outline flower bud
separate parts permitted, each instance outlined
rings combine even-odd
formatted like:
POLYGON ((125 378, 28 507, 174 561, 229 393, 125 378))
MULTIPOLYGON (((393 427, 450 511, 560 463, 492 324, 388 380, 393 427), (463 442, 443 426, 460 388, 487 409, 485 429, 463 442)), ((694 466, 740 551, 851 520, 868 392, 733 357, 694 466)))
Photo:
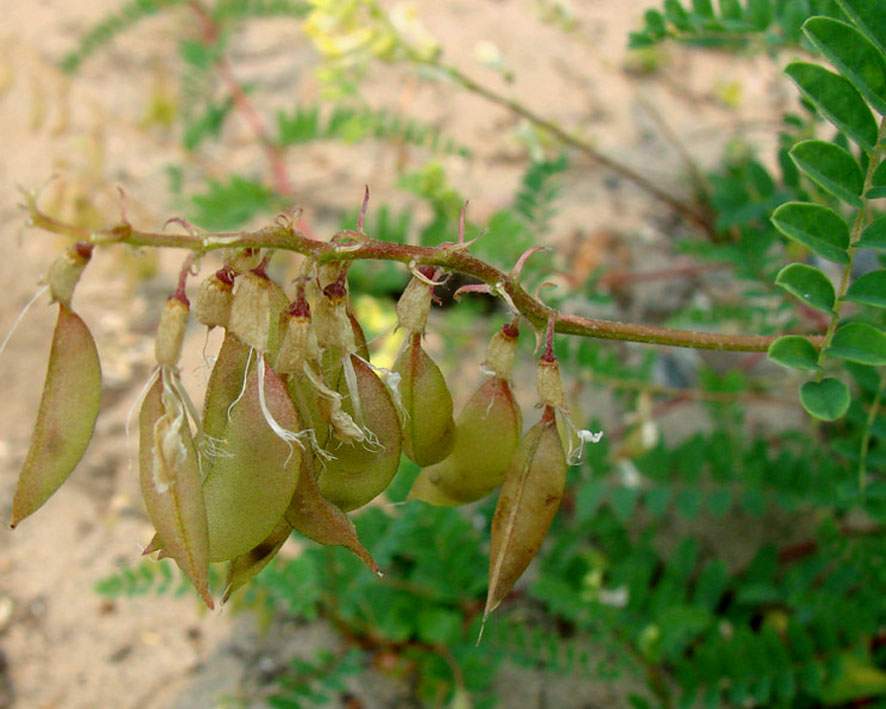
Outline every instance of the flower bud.
POLYGON ((512 373, 519 333, 515 323, 506 323, 492 338, 487 346, 486 357, 482 367, 491 373, 501 378, 509 380, 512 373))
POLYGON ((303 288, 296 299, 290 306, 284 319, 280 346, 275 366, 275 370, 280 374, 293 374, 300 375, 304 370, 304 365, 315 361, 321 356, 316 335, 312 326, 310 306, 305 298, 303 288))
POLYGON ((234 293, 229 322, 229 328, 240 340, 261 353, 273 352, 278 345, 280 313, 288 306, 288 299, 276 283, 252 270, 240 277, 237 289, 234 293))
POLYGON ((565 410, 567 405, 565 392, 561 379, 558 361, 554 358, 548 359, 542 357, 538 363, 536 384, 540 403, 543 405, 565 410))
POLYGON ((398 328, 404 328, 413 333, 423 333, 425 328, 432 301, 433 287, 423 280, 414 276, 410 281, 397 302, 396 309, 398 320, 398 328))
POLYGON ((199 322, 210 328, 217 327, 228 328, 233 298, 233 272, 227 269, 221 269, 204 280, 201 284, 193 306, 194 315, 199 322))
POLYGON ((78 282, 86 265, 90 261, 93 246, 84 242, 76 242, 58 256, 51 266, 45 280, 49 287, 52 300, 69 306, 74 289, 78 282))
POLYGON ((189 311, 189 305, 186 300, 182 300, 176 296, 171 296, 166 302, 162 313, 155 340, 155 354, 157 362, 162 366, 176 367, 181 354, 182 347, 189 311))
POLYGON ((356 346, 353 327, 348 315, 347 290, 343 278, 326 286, 321 293, 316 305, 313 320, 317 340, 321 348, 334 350, 341 356, 355 352, 356 346))

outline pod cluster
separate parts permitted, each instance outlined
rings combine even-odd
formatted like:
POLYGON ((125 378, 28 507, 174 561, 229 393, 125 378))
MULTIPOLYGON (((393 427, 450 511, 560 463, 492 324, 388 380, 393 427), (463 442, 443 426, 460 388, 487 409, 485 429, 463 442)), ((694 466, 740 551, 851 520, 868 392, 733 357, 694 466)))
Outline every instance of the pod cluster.
MULTIPOLYGON (((290 296, 266 274, 267 258, 248 250, 232 256, 195 289, 193 306, 185 293, 188 268, 164 308, 155 338, 156 369, 145 389, 138 422, 140 483, 147 513, 157 533, 145 551, 174 559, 210 608, 209 563, 227 562, 228 572, 223 601, 271 561, 293 530, 322 544, 345 546, 378 574, 375 562, 361 543, 347 513, 371 502, 390 485, 403 453, 422 468, 408 497, 436 505, 455 506, 477 501, 501 488, 492 525, 488 596, 484 618, 502 601, 538 550, 562 498, 573 428, 565 412, 565 399, 550 341, 539 363, 540 420, 524 434, 522 415, 512 390, 511 378, 518 336, 517 320, 504 324, 489 343, 483 369, 487 376, 457 415, 443 374, 422 345, 439 272, 417 267, 397 306, 398 325, 407 336, 390 372, 371 364, 365 336, 350 304, 346 264, 306 262, 290 296), (206 328, 222 328, 225 335, 212 367, 201 409, 194 404, 180 379, 178 367, 185 330, 192 314, 206 328)), ((99 409, 101 378, 96 348, 84 323, 69 307, 74 288, 92 250, 80 243, 64 253, 49 272, 48 287, 60 308, 45 387, 31 446, 20 476, 13 505, 13 526, 40 507, 73 470, 88 445, 99 409)))

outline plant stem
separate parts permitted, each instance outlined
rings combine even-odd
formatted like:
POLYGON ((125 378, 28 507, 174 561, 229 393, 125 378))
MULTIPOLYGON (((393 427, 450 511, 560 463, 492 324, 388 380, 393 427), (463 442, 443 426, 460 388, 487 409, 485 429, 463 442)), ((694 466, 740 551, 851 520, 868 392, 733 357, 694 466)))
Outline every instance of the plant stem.
POLYGON ((866 465, 871 435, 871 430, 877 415, 886 390, 886 369, 881 369, 880 380, 880 386, 871 404, 868 414, 860 448, 859 461, 859 488, 863 492, 866 486, 866 465))
POLYGON ((822 366, 823 362, 826 357, 826 350, 830 345, 836 331, 844 301, 842 299, 848 287, 855 253, 854 246, 859 239, 865 224, 868 203, 864 196, 872 185, 874 173, 883 156, 884 146, 886 142, 886 115, 881 120, 879 128, 876 146, 870 157, 862 191, 862 207, 857 210, 850 235, 849 260, 843 269, 831 320, 824 338, 824 343, 819 353, 818 361, 819 371, 816 380, 821 381, 824 374, 822 366))
MULTIPOLYGON (((554 310, 528 293, 515 277, 469 255, 465 246, 452 243, 429 247, 383 242, 353 231, 340 231, 328 242, 315 241, 296 230, 287 216, 278 217, 276 225, 249 232, 182 234, 147 232, 136 229, 126 221, 108 229, 94 231, 58 220, 43 213, 36 205, 36 194, 26 193, 25 197, 30 216, 27 224, 50 232, 64 234, 96 245, 121 244, 137 247, 190 249, 200 255, 221 249, 264 248, 294 252, 313 257, 319 263, 377 260, 397 261, 410 266, 429 265, 475 278, 490 286, 493 292, 505 294, 515 309, 540 332, 554 310)), ((555 332, 593 338, 722 351, 765 352, 777 336, 714 333, 675 329, 567 315, 557 312, 555 332)), ((812 335, 806 337, 818 350, 823 346, 824 337, 812 335)))
POLYGON ((666 192, 639 172, 602 153, 590 143, 577 135, 566 130, 552 120, 542 117, 523 104, 473 80, 454 66, 448 65, 414 56, 414 61, 430 66, 442 72, 450 79, 465 89, 503 107, 524 118, 553 135, 563 143, 577 149, 593 161, 609 169, 633 183, 690 220, 712 237, 716 232, 710 214, 666 192))

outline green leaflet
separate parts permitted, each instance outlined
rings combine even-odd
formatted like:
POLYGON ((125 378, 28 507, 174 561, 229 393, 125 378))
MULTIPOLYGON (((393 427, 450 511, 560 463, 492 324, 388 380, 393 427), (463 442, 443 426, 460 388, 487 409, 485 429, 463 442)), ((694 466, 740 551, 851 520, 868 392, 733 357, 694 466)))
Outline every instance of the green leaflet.
POLYGON ((819 370, 818 361, 818 352, 808 339, 797 335, 791 335, 778 338, 770 346, 767 354, 769 359, 783 366, 804 370, 815 371, 819 370))
POLYGON ((804 33, 815 46, 861 93, 879 114, 886 114, 886 64, 879 51, 870 41, 849 24, 827 17, 813 17, 806 21, 803 27, 804 33))
MULTIPOLYGON (((203 491, 206 504, 209 533, 209 557, 211 561, 223 561, 247 553, 269 535, 282 518, 297 484, 300 463, 301 449, 298 443, 283 441, 273 429, 262 406, 259 391, 259 371, 263 364, 247 374, 245 392, 231 409, 225 435, 204 483, 203 491)), ((281 428, 294 433, 300 431, 301 426, 285 386, 273 370, 264 366, 264 395, 266 409, 281 428)))
POLYGON ((790 151, 790 155, 797 167, 822 188, 839 199, 857 208, 861 208, 863 204, 860 198, 864 183, 864 177, 860 166, 851 153, 836 144, 818 140, 808 140, 797 143, 790 151))
POLYGON ((782 268, 774 282, 812 307, 832 314, 836 297, 834 287, 828 278, 817 268, 805 264, 795 263, 782 268))
POLYGON ((878 46, 881 52, 886 53, 886 24, 883 20, 883 6, 881 0, 838 0, 840 6, 862 32, 878 46))
POLYGON ((195 587, 208 607, 213 608, 213 602, 209 591, 207 518, 201 484, 201 477, 196 450, 182 400, 172 386, 176 376, 169 369, 163 368, 157 380, 145 396, 140 413, 140 438, 139 455, 141 488, 148 514, 162 544, 163 555, 173 558, 195 587))
POLYGON ((420 466, 428 466, 443 460, 453 448, 455 426, 452 416, 453 405, 451 396, 441 371, 421 346, 421 333, 412 333, 392 369, 401 376, 400 385, 401 402, 403 407, 404 453, 420 466))
POLYGON ((830 122, 853 139, 868 152, 872 152, 877 141, 878 128, 870 109, 855 87, 846 79, 817 65, 803 62, 793 62, 786 67, 785 72, 796 83, 800 90, 830 122))
POLYGON ((826 354, 861 364, 876 366, 886 365, 886 335, 875 327, 861 322, 850 322, 840 327, 834 335, 826 354))
POLYGON ((855 280, 848 289, 844 299, 870 306, 880 308, 886 308, 886 270, 878 270, 866 274, 855 280))
POLYGON ((842 264, 848 263, 849 229, 844 220, 835 212, 827 207, 817 204, 798 202, 790 202, 782 205, 773 212, 771 220, 778 230, 788 237, 802 244, 823 258, 842 264))
POLYGON ((99 359, 93 338, 82 319, 63 303, 59 303, 59 311, 50 351, 47 373, 32 440, 17 485, 13 502, 12 527, 41 507, 66 479, 77 465, 89 444, 100 407, 101 391, 101 375, 99 359))
POLYGON ((875 250, 886 250, 886 216, 881 216, 870 223, 863 231, 859 239, 854 245, 859 248, 869 248, 875 250))

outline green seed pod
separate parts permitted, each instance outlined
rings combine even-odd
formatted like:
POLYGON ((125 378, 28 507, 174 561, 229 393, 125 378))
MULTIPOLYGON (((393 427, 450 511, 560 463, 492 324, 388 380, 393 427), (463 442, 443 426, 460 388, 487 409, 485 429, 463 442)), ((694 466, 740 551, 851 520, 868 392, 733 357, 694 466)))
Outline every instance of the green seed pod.
POLYGON ((80 461, 91 439, 100 406, 101 392, 101 375, 99 359, 93 338, 82 319, 72 311, 66 303, 60 301, 58 317, 51 344, 47 373, 31 444, 19 477, 14 497, 11 524, 13 528, 23 519, 38 509, 62 484, 80 461))
POLYGON ((195 587, 209 608, 213 607, 208 582, 208 544, 207 517, 201 485, 201 479, 197 455, 181 396, 176 389, 175 373, 163 366, 160 376, 145 396, 140 415, 140 479, 142 492, 149 517, 157 532, 165 555, 173 558, 195 587))
POLYGON ((456 419, 455 443, 451 454, 442 462, 422 470, 415 482, 409 496, 438 506, 455 506, 482 499, 500 485, 519 441, 522 428, 522 414, 507 380, 493 375, 474 394, 456 419))
POLYGON ((446 458, 453 449, 455 426, 452 416, 452 399, 444 378, 438 367, 424 351, 421 345, 421 333, 413 333, 394 364, 393 371, 400 375, 400 394, 403 411, 404 451, 408 457, 421 466, 431 465, 446 458))
POLYGON ((226 333, 212 369, 205 393, 202 422, 204 434, 210 441, 221 441, 225 436, 228 424, 227 414, 230 406, 240 395, 243 390, 246 366, 250 356, 250 348, 229 330, 226 333))
POLYGON ((301 534, 318 543, 330 546, 343 546, 352 552, 375 573, 380 573, 377 566, 369 553, 358 539, 353 523, 341 510, 323 497, 316 482, 312 456, 304 455, 298 485, 285 515, 285 521, 301 534))
POLYGON ((292 528, 285 519, 281 519, 266 539, 247 552, 234 558, 229 562, 222 603, 226 603, 234 592, 247 583, 272 561, 292 532, 292 528))
POLYGON ((531 428, 522 439, 509 465, 492 521, 490 544, 489 588, 484 614, 484 621, 506 596, 539 550, 559 506, 566 485, 567 461, 557 427, 553 408, 546 405, 541 421, 531 428))
MULTIPOLYGON (((335 458, 321 463, 318 484, 322 495, 344 511, 350 511, 366 504, 387 488, 398 468, 401 449, 401 432, 397 412, 387 387, 364 361, 353 355, 349 357, 356 380, 352 395, 342 398, 342 407, 349 416, 367 431, 367 439, 361 442, 344 443, 331 438, 327 441, 328 453, 335 458)), ((336 383, 336 390, 343 395, 348 389, 345 375, 341 373, 336 383)))
POLYGON ((283 516, 297 484, 301 453, 299 445, 282 438, 273 426, 291 431, 300 431, 300 423, 285 386, 276 374, 260 360, 255 370, 248 374, 242 394, 226 415, 227 424, 221 447, 204 482, 204 494, 208 520, 210 561, 223 561, 247 553, 270 534, 283 516))

